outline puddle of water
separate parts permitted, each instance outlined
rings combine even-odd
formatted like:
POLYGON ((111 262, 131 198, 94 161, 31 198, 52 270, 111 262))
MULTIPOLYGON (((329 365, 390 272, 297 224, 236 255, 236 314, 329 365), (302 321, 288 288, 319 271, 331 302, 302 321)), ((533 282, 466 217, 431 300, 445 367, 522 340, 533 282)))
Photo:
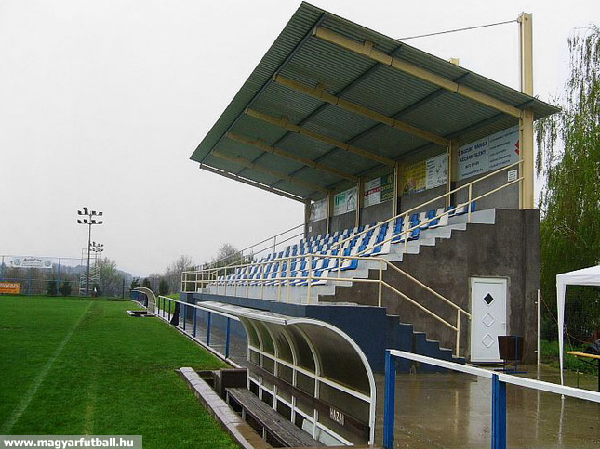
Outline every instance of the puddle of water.
MULTIPOLYGON (((458 373, 443 374, 397 374, 396 395, 395 446, 414 449, 429 448, 476 448, 489 447, 491 423, 491 380, 458 373)), ((569 398, 507 384, 507 434, 509 448, 569 449, 600 448, 600 404, 569 398)), ((537 366, 523 366, 527 376, 556 383, 560 383, 559 370, 543 366, 538 374, 537 366)), ((377 434, 382 435, 383 376, 377 376, 378 394, 377 434)), ((588 375, 580 375, 580 387, 592 390, 597 389, 597 377, 588 375)), ((577 386, 576 373, 568 373, 565 385, 577 386)))

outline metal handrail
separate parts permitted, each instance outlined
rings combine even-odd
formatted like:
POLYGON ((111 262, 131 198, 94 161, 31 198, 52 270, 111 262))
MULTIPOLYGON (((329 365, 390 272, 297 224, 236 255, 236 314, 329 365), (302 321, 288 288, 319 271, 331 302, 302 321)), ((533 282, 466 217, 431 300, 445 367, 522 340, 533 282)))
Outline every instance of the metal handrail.
MULTIPOLYGON (((469 188, 469 199, 467 202, 459 204, 456 208, 467 206, 468 204, 468 222, 471 222, 471 206, 472 202, 486 195, 480 196, 476 198, 472 199, 472 186, 492 176, 522 163, 524 161, 520 160, 519 161, 489 173, 473 181, 436 197, 392 217, 391 218, 380 223, 380 226, 384 224, 394 222, 398 217, 408 216, 416 211, 421 210, 426 206, 441 199, 446 198, 465 188, 469 188)), ((331 247, 340 247, 346 242, 369 232, 370 228, 368 228, 360 232, 334 243, 331 247)), ((422 225, 419 223, 419 226, 415 226, 398 235, 408 234, 422 225)), ((517 180, 509 182, 499 187, 503 188, 516 182, 522 181, 523 177, 522 177, 517 180)), ((439 217, 441 217, 451 211, 445 211, 445 213, 440 214, 439 217)), ((490 194, 502 189, 493 189, 495 190, 487 193, 490 194)), ((429 222, 433 221, 439 216, 437 216, 428 221, 429 222)))
MULTIPOLYGON (((263 299, 264 286, 278 287, 278 300, 282 300, 282 291, 283 281, 287 281, 285 285, 286 302, 289 302, 289 290, 291 281, 307 281, 307 302, 311 304, 311 287, 314 279, 326 281, 341 282, 353 282, 371 284, 378 284, 378 305, 382 307, 382 287, 386 288, 426 313, 452 330, 456 332, 456 355, 460 352, 461 313, 466 315, 470 320, 471 314, 420 281, 383 258, 356 256, 348 256, 313 254, 283 257, 266 261, 209 269, 198 272, 182 272, 182 291, 187 292, 186 284, 191 283, 195 285, 193 291, 197 291, 199 282, 203 287, 216 283, 217 293, 219 295, 219 287, 223 286, 223 294, 227 295, 227 287, 233 288, 233 296, 237 295, 239 287, 246 287, 246 295, 249 296, 249 287, 261 286, 261 299, 263 299), (456 325, 452 325, 448 321, 399 290, 383 280, 383 265, 390 267, 433 295, 455 309, 457 313, 456 325), (365 260, 379 262, 379 279, 370 279, 350 277, 341 277, 342 265, 346 260, 365 260), (262 267, 269 264, 280 263, 279 268, 285 262, 305 257, 309 259, 307 264, 309 268, 301 271, 309 271, 308 275, 282 276, 281 268, 269 274, 275 274, 275 277, 264 278, 264 271, 262 267), (261 276, 256 279, 219 279, 219 272, 228 269, 255 268, 261 266, 261 276), (341 260, 333 270, 325 268, 324 271, 337 271, 338 277, 322 276, 314 276, 313 262, 320 259, 336 259, 341 260), (191 281, 186 277, 193 274, 195 279, 191 281), (202 280, 198 281, 197 276, 202 273, 202 280), (207 271, 210 276, 203 276, 207 271), (210 275, 216 273, 215 277, 210 275)), ((289 273, 289 266, 285 271, 289 273)))
MULTIPOLYGON (((196 292, 199 282, 202 287, 216 283, 217 293, 222 283, 226 295, 228 285, 233 287, 235 296, 239 287, 246 287, 247 297, 251 286, 261 286, 261 300, 265 286, 278 287, 278 299, 281 300, 281 286, 286 280, 286 301, 289 301, 289 289, 291 281, 307 281, 307 302, 311 303, 311 290, 314 279, 338 282, 351 282, 376 283, 380 286, 378 303, 381 307, 383 286, 456 332, 456 354, 459 355, 461 326, 461 313, 471 320, 471 314, 430 287, 383 258, 362 256, 373 248, 361 251, 356 256, 332 255, 313 253, 301 255, 277 257, 270 260, 210 268, 198 271, 183 272, 181 276, 182 291, 187 291, 187 284, 192 283, 196 292), (383 264, 399 273, 457 311, 456 327, 418 302, 383 280, 383 264), (378 280, 350 277, 341 277, 342 265, 346 260, 367 260, 379 262, 379 276, 378 280), (309 259, 308 266, 308 275, 281 276, 283 263, 290 261, 305 258, 309 259), (328 272, 337 271, 338 276, 333 278, 328 276, 313 276, 314 262, 323 259, 342 259, 333 269, 323 268, 328 272), (226 279, 229 271, 245 270, 237 274, 256 275, 256 267, 260 267, 260 277, 249 279, 226 279), (279 263, 277 271, 268 271, 268 278, 264 278, 264 266, 279 263), (218 279, 222 270, 224 274, 223 279, 218 279), (194 275, 193 281, 188 279, 188 275, 194 275), (251 267, 252 273, 246 271, 251 267), (203 279, 198 280, 199 273, 203 279)), ((415 211, 464 189, 468 189, 468 200, 455 207, 459 208, 467 207, 467 222, 471 222, 472 206, 473 202, 497 192, 509 186, 522 181, 523 177, 513 180, 474 198, 472 191, 473 185, 524 162, 521 160, 489 173, 471 182, 436 197, 378 224, 390 223, 402 216, 406 217, 415 211)), ((451 213, 451 209, 445 211, 413 226, 409 226, 400 233, 375 244, 376 247, 404 238, 405 250, 406 254, 409 236, 414 231, 451 213)), ((373 229, 369 228, 332 244, 330 250, 340 248, 348 241, 356 240, 373 229)), ((292 267, 286 266, 286 274, 292 267)))
MULTIPOLYGON (((273 248, 276 246, 276 237, 284 235, 288 233, 305 225, 305 223, 302 223, 282 232, 277 233, 258 242, 254 244, 237 251, 237 252, 228 256, 222 258, 215 261, 207 262, 202 265, 206 266, 208 265, 213 266, 218 263, 232 258, 238 255, 243 256, 244 251, 251 249, 266 242, 273 240, 274 243, 273 248)), ((301 235, 304 233, 299 233, 301 234, 296 234, 278 243, 281 244, 301 235)), ((270 247, 266 247, 253 254, 258 254, 270 247)))

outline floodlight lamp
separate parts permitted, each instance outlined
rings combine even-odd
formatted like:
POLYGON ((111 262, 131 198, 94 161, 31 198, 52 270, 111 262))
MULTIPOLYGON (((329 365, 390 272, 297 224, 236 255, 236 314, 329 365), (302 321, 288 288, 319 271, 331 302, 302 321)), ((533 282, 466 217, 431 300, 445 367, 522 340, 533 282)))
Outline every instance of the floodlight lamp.
POLYGON ((78 215, 82 215, 82 211, 81 210, 77 210, 78 215))
POLYGON ((102 216, 103 212, 101 211, 99 211, 98 214, 100 216, 102 216))
POLYGON ((87 215, 88 215, 88 209, 89 208, 85 207, 82 209, 84 210, 84 214, 87 215))
POLYGON ((79 218, 77 221, 78 224, 82 224, 83 223, 79 218))
POLYGON ((96 211, 94 210, 92 210, 91 213, 92 215, 96 215, 96 211))
POLYGON ((102 221, 98 221, 97 224, 102 224, 103 222, 102 221))

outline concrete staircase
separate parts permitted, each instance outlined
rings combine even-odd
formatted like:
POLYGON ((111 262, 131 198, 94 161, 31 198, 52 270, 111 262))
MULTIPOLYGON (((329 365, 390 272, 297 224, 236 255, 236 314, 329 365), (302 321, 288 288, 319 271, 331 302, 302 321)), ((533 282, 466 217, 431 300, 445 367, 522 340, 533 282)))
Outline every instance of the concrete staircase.
MULTIPOLYGON (((391 325, 392 332, 388 332, 388 347, 444 360, 450 361, 461 364, 465 364, 465 357, 453 357, 452 350, 441 347, 439 341, 435 340, 427 339, 425 332, 421 332, 415 331, 412 324, 401 323, 398 315, 387 315, 387 318, 391 325)), ((401 360, 397 362, 397 368, 398 372, 407 373, 412 372, 425 373, 446 372, 446 369, 418 363, 407 360, 401 360)))

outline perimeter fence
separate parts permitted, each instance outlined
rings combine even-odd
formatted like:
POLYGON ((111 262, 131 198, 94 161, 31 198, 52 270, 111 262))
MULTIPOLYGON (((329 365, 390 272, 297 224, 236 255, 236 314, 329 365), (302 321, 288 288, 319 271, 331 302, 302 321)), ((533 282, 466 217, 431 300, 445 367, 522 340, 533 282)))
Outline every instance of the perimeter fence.
MULTIPOLYGON (((87 263, 85 259, 70 257, 50 257, 7 255, 0 255, 0 294, 46 295, 79 296, 82 277, 86 277, 87 263)), ((90 280, 90 286, 94 285, 90 280)))

